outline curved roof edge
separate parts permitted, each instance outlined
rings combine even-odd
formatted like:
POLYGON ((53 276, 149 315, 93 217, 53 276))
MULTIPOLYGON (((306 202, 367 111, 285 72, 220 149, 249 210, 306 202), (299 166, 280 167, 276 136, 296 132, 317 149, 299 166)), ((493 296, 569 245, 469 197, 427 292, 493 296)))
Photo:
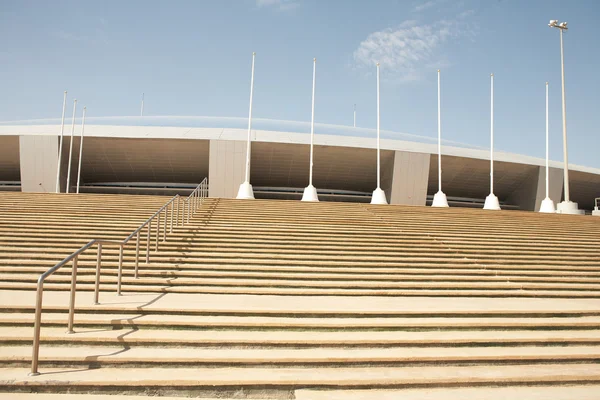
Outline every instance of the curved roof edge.
MULTIPOLYGON (((95 137, 120 138, 173 139, 232 140, 246 141, 247 137, 247 130, 231 128, 197 128, 189 127, 106 125, 85 125, 85 135, 95 137)), ((310 137, 308 133, 301 133, 278 131, 252 130, 252 141, 297 144, 310 144, 310 137)), ((374 138, 333 135, 315 134, 315 145, 366 148, 376 148, 376 143, 374 138)), ((59 135, 61 125, 0 125, 0 135, 4 136, 9 135, 59 135)), ((381 149, 423 153, 437 154, 437 144, 388 139, 381 139, 381 149)), ((526 155, 497 151, 493 154, 495 161, 541 166, 545 166, 545 159, 526 155)), ((466 148, 446 145, 442 145, 442 151, 443 155, 489 160, 489 150, 466 148)), ((587 167, 573 164, 569 164, 569 169, 593 174, 600 175, 600 168, 587 167)), ((550 161, 550 166, 556 168, 563 168, 563 163, 558 161, 550 161)), ((75 126, 75 136, 80 136, 81 126, 75 126)), ((70 136, 69 128, 65 127, 65 136, 70 136)))

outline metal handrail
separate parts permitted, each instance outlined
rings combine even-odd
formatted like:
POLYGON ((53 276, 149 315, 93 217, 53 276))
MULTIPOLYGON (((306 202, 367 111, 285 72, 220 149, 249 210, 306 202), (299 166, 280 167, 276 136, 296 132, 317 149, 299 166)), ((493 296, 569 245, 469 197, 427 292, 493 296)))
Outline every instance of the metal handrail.
MULTIPOLYGON (((175 213, 174 209, 176 205, 176 226, 179 226, 179 213, 181 197, 177 194, 164 205, 122 241, 99 239, 92 240, 39 276, 37 283, 32 356, 32 365, 30 375, 39 375, 38 369, 43 291, 44 280, 72 260, 72 268, 68 323, 67 330, 68 335, 73 333, 77 273, 78 257, 84 252, 97 244, 97 259, 94 295, 94 304, 99 304, 99 288, 101 271, 102 249, 103 245, 119 245, 119 254, 117 288, 117 295, 121 295, 123 256, 124 247, 135 235, 136 239, 135 272, 134 277, 138 278, 139 255, 141 231, 147 226, 146 265, 150 260, 150 243, 152 227, 152 222, 156 217, 157 221, 155 251, 158 251, 160 236, 160 225, 161 213, 164 213, 163 242, 166 241, 167 213, 170 208, 170 233, 172 233, 175 213)), ((187 223, 189 223, 190 214, 195 212, 208 194, 208 187, 207 178, 205 178, 183 202, 188 205, 187 223)), ((181 226, 186 221, 182 213, 181 226)), ((186 207, 181 207, 182 211, 186 207)))

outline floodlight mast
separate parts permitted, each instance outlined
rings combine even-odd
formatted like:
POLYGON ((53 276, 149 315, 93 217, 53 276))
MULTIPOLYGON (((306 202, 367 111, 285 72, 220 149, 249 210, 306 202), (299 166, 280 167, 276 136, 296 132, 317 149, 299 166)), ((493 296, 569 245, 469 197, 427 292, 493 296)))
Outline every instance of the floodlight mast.
POLYGON ((564 60, 563 37, 563 31, 568 30, 568 22, 560 22, 557 20, 550 20, 548 26, 552 28, 556 28, 560 30, 561 65, 562 93, 562 108, 563 142, 564 176, 564 204, 571 212, 565 211, 569 213, 577 213, 577 207, 576 203, 572 203, 570 200, 569 177, 568 172, 568 155, 567 138, 566 115, 565 77, 564 70, 564 60))

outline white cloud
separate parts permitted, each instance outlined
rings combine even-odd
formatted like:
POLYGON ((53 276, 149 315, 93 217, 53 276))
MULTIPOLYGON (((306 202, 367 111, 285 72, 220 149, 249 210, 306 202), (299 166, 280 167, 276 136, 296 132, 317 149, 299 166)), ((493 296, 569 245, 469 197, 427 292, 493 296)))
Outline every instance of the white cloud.
POLYGON ((297 8, 300 4, 298 0, 256 0, 257 7, 262 8, 271 8, 276 9, 280 11, 288 11, 297 8))
POLYGON ((465 36, 472 34, 472 30, 462 21, 465 17, 461 16, 454 20, 441 20, 433 23, 421 24, 414 20, 406 21, 394 28, 389 28, 369 34, 366 39, 362 41, 354 52, 353 57, 356 69, 371 72, 378 61, 381 66, 382 73, 393 80, 400 82, 419 81, 422 77, 425 69, 433 65, 448 65, 449 63, 443 53, 443 44, 453 37, 465 36))

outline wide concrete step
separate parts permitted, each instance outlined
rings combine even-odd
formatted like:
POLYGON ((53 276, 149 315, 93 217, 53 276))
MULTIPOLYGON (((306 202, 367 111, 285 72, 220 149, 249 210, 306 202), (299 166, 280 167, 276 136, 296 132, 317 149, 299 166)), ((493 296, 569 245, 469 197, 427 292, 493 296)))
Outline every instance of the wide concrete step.
MULTIPOLYGON (((389 280, 368 280, 361 277, 352 279, 340 280, 311 279, 300 277, 293 279, 286 277, 275 278, 271 277, 249 277, 245 276, 235 277, 183 277, 175 275, 166 277, 145 277, 141 279, 137 279, 127 276, 122 278, 123 284, 130 284, 138 286, 146 285, 179 286, 221 286, 244 287, 273 287, 341 289, 374 289, 378 290, 397 289, 415 290, 420 289, 448 289, 452 290, 475 289, 504 290, 508 289, 537 290, 563 290, 600 291, 600 283, 585 283, 566 281, 557 282, 527 281, 523 280, 511 281, 494 277, 470 281, 463 279, 426 279, 406 281, 401 279, 389 280)), ((39 275, 2 273, 0 276, 4 282, 36 282, 39 275)), ((71 276, 54 274, 46 279, 45 283, 71 283, 71 276)), ((95 274, 78 275, 77 282, 82 284, 95 282, 95 274)), ((103 283, 117 283, 117 278, 113 275, 105 276, 101 279, 103 283)))
POLYGON ((313 367, 309 368, 289 367, 201 367, 169 369, 164 367, 146 368, 106 368, 81 370, 79 366, 73 369, 57 368, 45 368, 40 376, 28 377, 26 368, 0 368, 0 387, 9 388, 27 387, 30 391, 36 388, 52 388, 56 390, 88 388, 93 385, 96 391, 105 391, 115 387, 137 389, 177 387, 181 390, 215 387, 272 389, 277 388, 338 388, 441 387, 495 385, 521 385, 544 384, 548 385, 567 384, 598 384, 600 380, 600 365, 592 363, 577 363, 565 368, 565 364, 555 363, 546 364, 450 366, 344 367, 313 367))
MULTIPOLYGON (((352 316, 344 317, 326 316, 320 317, 308 316, 302 317, 238 315, 166 314, 120 314, 116 313, 98 314, 80 312, 76 314, 75 321, 76 330, 91 326, 103 326, 125 328, 157 327, 162 328, 191 328, 208 329, 215 328, 246 329, 262 331, 266 329, 287 330, 352 330, 363 331, 384 329, 401 331, 476 330, 593 330, 599 329, 600 316, 564 316, 560 317, 498 316, 447 317, 443 316, 385 317, 364 317, 352 316)), ((33 326, 33 315, 20 313, 0 314, 0 323, 4 326, 33 326)), ((42 323, 47 326, 66 326, 67 314, 45 313, 42 323)))
MULTIPOLYGON (((40 351, 40 366, 78 365, 91 366, 128 365, 132 366, 193 365, 292 365, 296 366, 318 364, 333 365, 376 364, 395 365, 490 363, 496 364, 521 362, 537 363, 550 362, 600 362, 600 346, 575 346, 467 347, 443 347, 427 348, 423 347, 379 348, 324 348, 250 349, 238 348, 234 349, 222 348, 218 349, 186 348, 155 348, 112 346, 91 347, 87 346, 68 347, 47 345, 40 351)), ((31 346, 3 346, 0 350, 0 366, 27 366, 31 361, 31 346)))
MULTIPOLYGON (((240 245, 235 243, 206 245, 189 243, 184 244, 169 236, 166 241, 163 241, 163 232, 161 232, 160 247, 162 255, 176 255, 182 252, 189 255, 202 254, 222 254, 226 252, 236 253, 275 254, 320 255, 338 255, 342 253, 347 255, 397 256, 430 254, 432 257, 442 255, 452 255, 478 258, 492 255, 505 258, 514 258, 515 250, 480 247, 459 249, 424 245, 418 246, 405 246, 399 245, 395 247, 376 246, 329 245, 326 241, 320 245, 309 246, 292 244, 286 245, 240 245)), ((76 244, 62 242, 58 244, 31 240, 24 243, 20 241, 8 242, 0 239, 0 252, 5 253, 27 252, 50 253, 58 253, 72 250, 76 244)), ((580 260, 585 259, 600 259, 600 253, 596 250, 584 252, 579 250, 571 251, 567 248, 555 247, 551 250, 539 249, 532 249, 522 250, 517 253, 522 257, 536 257, 540 259, 551 258, 580 260)), ((140 246, 144 250, 147 245, 147 239, 142 234, 140 246)), ((109 247, 105 250, 107 254, 116 253, 118 249, 109 247)), ((130 244, 130 249, 136 242, 135 237, 130 244)), ((124 238, 126 233, 119 236, 124 238)))
MULTIPOLYGON (((600 345, 600 330, 564 330, 466 331, 462 330, 448 331, 344 331, 305 331, 283 330, 267 331, 241 330, 176 330, 144 329, 125 327, 121 329, 101 330, 90 328, 78 328, 76 334, 67 334, 64 327, 45 327, 41 332, 41 343, 72 346, 79 344, 136 346, 147 347, 155 346, 188 347, 219 347, 223 346, 236 347, 368 347, 372 348, 403 347, 515 346, 537 346, 600 345)), ((15 326, 0 326, 0 341, 6 344, 32 344, 32 327, 15 326)))
MULTIPOLYGON (((234 270, 212 270, 171 268, 166 270, 155 268, 151 269, 143 264, 139 271, 139 277, 143 279, 150 278, 165 278, 226 279, 244 279, 249 278, 283 280, 322 280, 331 282, 358 280, 376 282, 491 282, 555 283, 578 284, 600 283, 600 274, 564 277, 560 271, 549 274, 542 274, 538 275, 519 272, 515 273, 505 272, 498 274, 489 271, 475 270, 457 271, 449 269, 432 273, 406 272, 400 268, 392 273, 375 274, 367 272, 363 273, 347 273, 344 268, 334 273, 326 272, 304 271, 234 270)), ((0 278, 8 280, 30 280, 32 276, 27 274, 43 274, 49 267, 0 266, 0 278)), ((119 275, 116 263, 102 267, 102 282, 109 282, 103 277, 119 275)), ((78 267, 78 277, 88 276, 96 274, 95 266, 91 265, 78 267)), ((69 267, 56 272, 52 276, 70 276, 72 271, 69 267)), ((123 271, 123 276, 134 276, 134 270, 127 265, 123 271)), ((82 278, 77 282, 85 282, 82 278)))
MULTIPOLYGON (((570 298, 591 299, 600 298, 600 291, 563 288, 559 289, 528 289, 519 284, 509 287, 487 288, 483 289, 435 287, 423 288, 416 285, 416 289, 342 288, 325 288, 277 286, 233 286, 216 285, 212 286, 202 285, 183 286, 174 284, 162 285, 141 285, 128 283, 121 289, 126 292, 135 293, 227 294, 246 295, 312 296, 378 296, 395 297, 399 296, 414 297, 428 296, 435 297, 454 297, 529 298, 555 298, 566 299, 570 298)), ((0 290, 36 290, 38 284, 34 282, 7 282, 0 282, 0 290)), ((57 283, 49 282, 44 285, 45 290, 58 291, 70 291, 70 283, 57 283)), ((79 291, 93 291, 95 286, 91 283, 87 284, 83 283, 77 285, 79 291)), ((102 283, 102 290, 116 291, 116 284, 102 283)))

